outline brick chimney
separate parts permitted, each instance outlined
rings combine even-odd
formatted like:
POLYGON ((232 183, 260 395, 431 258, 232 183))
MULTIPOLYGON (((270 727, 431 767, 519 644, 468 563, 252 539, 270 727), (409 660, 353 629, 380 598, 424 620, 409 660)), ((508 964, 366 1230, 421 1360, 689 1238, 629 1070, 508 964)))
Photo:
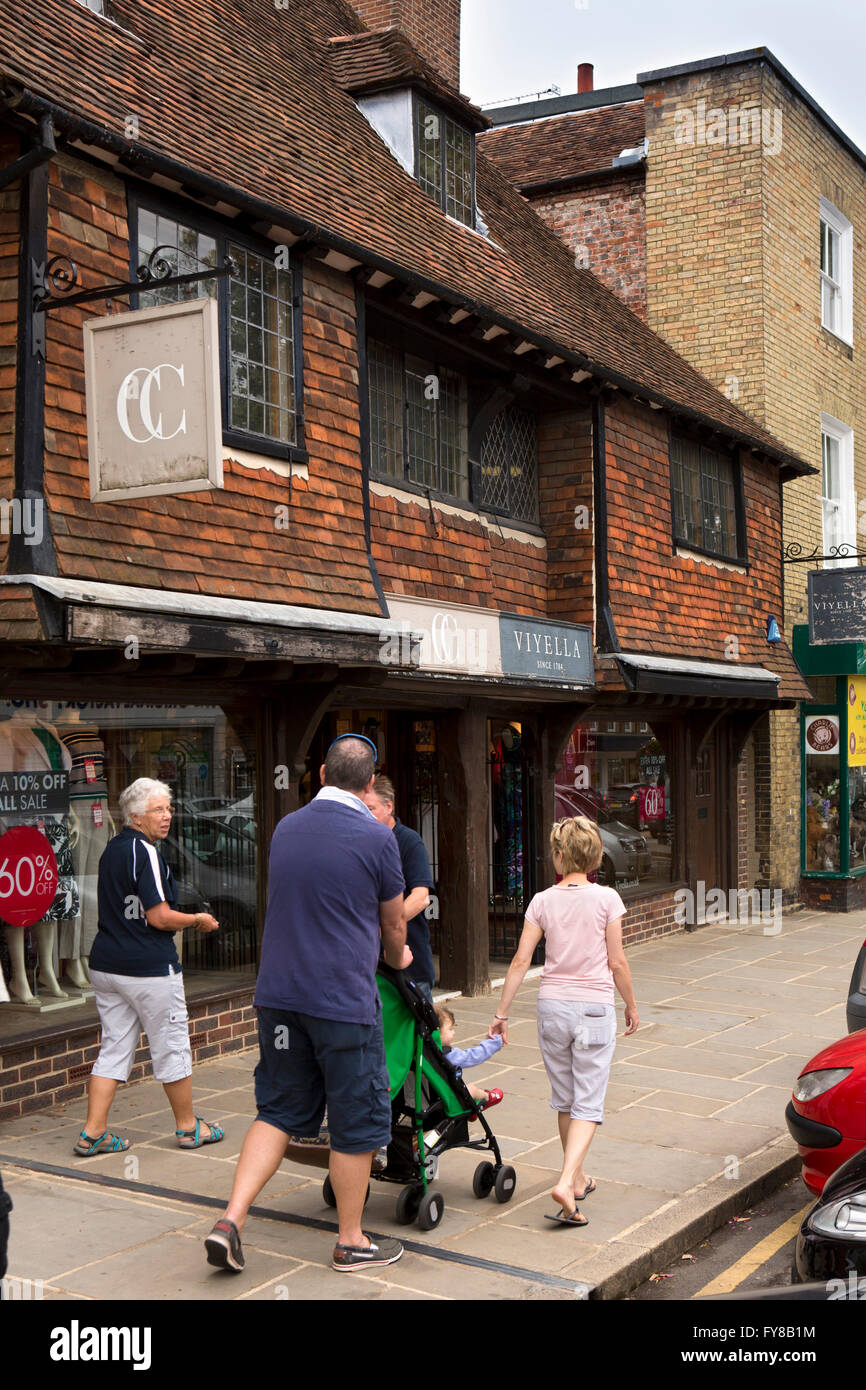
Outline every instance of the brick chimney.
POLYGON ((578 94, 593 91, 594 75, 594 65, 590 63, 582 63, 578 66, 577 73, 577 90, 578 94))
POLYGON ((365 24, 373 30, 392 26, 398 28, 412 43, 429 64, 455 88, 459 91, 461 0, 352 0, 353 6, 365 24))

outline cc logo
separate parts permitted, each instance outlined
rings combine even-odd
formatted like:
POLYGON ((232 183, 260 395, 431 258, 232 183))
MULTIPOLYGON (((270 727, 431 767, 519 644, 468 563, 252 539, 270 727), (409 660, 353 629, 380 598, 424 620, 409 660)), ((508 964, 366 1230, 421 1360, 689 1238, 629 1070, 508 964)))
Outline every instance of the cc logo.
POLYGON ((155 439, 168 440, 181 433, 186 433, 186 420, 185 409, 181 414, 180 424, 170 433, 164 433, 161 413, 154 422, 152 411, 151 393, 155 385, 158 393, 161 386, 160 374, 164 371, 174 372, 184 386, 184 368, 170 363, 163 363, 151 369, 138 367, 129 372, 120 385, 116 405, 118 421, 123 432, 131 442, 142 444, 155 439), (145 434, 141 437, 134 433, 129 421, 129 403, 132 399, 138 402, 138 414, 145 434))
POLYGON ((458 623, 455 615, 438 611, 433 618, 431 628, 431 635, 433 650, 433 659, 437 664, 448 665, 453 664, 456 655, 453 645, 453 639, 458 635, 458 623))

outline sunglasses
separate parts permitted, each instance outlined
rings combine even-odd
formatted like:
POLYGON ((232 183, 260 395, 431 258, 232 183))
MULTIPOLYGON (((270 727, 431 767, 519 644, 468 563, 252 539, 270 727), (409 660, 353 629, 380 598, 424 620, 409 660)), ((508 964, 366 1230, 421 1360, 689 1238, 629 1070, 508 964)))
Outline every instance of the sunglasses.
POLYGON ((355 739, 367 743, 372 750, 374 755, 374 761, 378 762, 378 751, 375 744, 368 738, 364 735, 352 733, 344 733, 337 736, 328 747, 328 752, 334 747, 336 743, 344 739, 355 739))

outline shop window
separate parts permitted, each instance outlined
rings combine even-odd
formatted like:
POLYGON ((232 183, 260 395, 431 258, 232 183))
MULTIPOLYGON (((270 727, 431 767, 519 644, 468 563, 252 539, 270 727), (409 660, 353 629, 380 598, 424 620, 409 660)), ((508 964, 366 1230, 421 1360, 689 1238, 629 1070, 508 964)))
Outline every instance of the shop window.
POLYGON ((537 445, 535 416, 515 408, 509 408, 495 417, 486 431, 481 448, 482 506, 487 510, 504 513, 517 519, 533 522, 537 521, 537 445))
POLYGON ((472 228, 475 222, 474 195, 474 143, 472 134, 452 119, 436 110, 421 98, 415 97, 415 174, 420 185, 450 217, 472 228))
POLYGON ((598 823, 605 854, 597 878, 622 893, 660 887, 671 882, 674 827, 671 766, 661 745, 651 731, 634 733, 633 721, 591 721, 577 725, 566 747, 555 783, 555 813, 558 819, 584 815, 598 823))
POLYGON ((419 486, 460 498, 469 498, 467 387, 465 378, 433 362, 396 351, 384 343, 371 339, 368 344, 371 445, 371 465, 375 474, 409 481, 419 486))
POLYGON ((730 559, 745 559, 745 549, 740 536, 736 490, 735 465, 731 458, 696 441, 671 436, 671 460, 674 540, 686 546, 730 559))
POLYGON ((804 719, 805 809, 805 871, 837 873, 841 870, 840 837, 840 724, 838 713, 807 714, 804 719))
POLYGON ((225 430, 243 436, 246 448, 256 448, 256 438, 283 445, 299 445, 296 374, 293 276, 290 267, 278 268, 272 247, 269 253, 258 252, 224 231, 209 230, 140 205, 137 214, 137 264, 145 261, 158 246, 173 275, 189 274, 219 266, 231 255, 239 268, 236 276, 150 290, 137 296, 141 308, 209 295, 219 303, 222 346, 221 359, 228 367, 223 386, 223 414, 225 430))
POLYGON ((141 776, 165 782, 171 788, 174 812, 170 833, 159 847, 175 878, 180 911, 211 911, 220 922, 220 932, 205 936, 191 932, 180 937, 184 971, 205 981, 214 970, 252 977, 257 957, 257 819, 254 794, 254 730, 246 718, 213 705, 185 709, 170 705, 21 700, 0 702, 0 926, 0 959, 14 999, 23 997, 22 976, 33 993, 40 953, 49 951, 60 966, 60 984, 73 1002, 81 1003, 80 985, 97 929, 97 875, 99 858, 109 839, 123 827, 118 812, 119 792, 141 776), (31 829, 30 846, 19 853, 20 833, 3 847, 3 837, 23 826, 31 829), (46 883, 56 883, 54 894, 44 901, 46 883))

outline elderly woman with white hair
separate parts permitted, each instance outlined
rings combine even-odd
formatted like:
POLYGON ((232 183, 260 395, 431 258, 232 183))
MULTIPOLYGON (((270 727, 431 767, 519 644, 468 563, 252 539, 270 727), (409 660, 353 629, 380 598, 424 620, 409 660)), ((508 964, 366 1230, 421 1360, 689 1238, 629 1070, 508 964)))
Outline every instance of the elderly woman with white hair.
POLYGON ((125 827, 107 844, 98 868, 98 929, 91 952, 90 969, 102 1030, 101 1048, 89 1080, 87 1118, 74 1152, 86 1157, 129 1149, 129 1141, 108 1131, 108 1114, 119 1082, 128 1080, 141 1031, 147 1035, 155 1079, 162 1083, 175 1117, 178 1147, 195 1148, 222 1140, 224 1130, 193 1115, 192 1062, 182 971, 172 934, 192 928, 206 934, 218 930, 218 922, 211 915, 179 913, 173 876, 158 849, 170 830, 172 813, 170 788, 162 782, 141 777, 123 791, 118 802, 125 827))

